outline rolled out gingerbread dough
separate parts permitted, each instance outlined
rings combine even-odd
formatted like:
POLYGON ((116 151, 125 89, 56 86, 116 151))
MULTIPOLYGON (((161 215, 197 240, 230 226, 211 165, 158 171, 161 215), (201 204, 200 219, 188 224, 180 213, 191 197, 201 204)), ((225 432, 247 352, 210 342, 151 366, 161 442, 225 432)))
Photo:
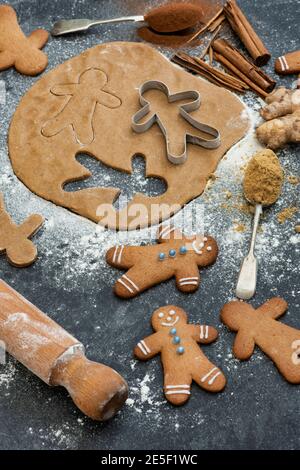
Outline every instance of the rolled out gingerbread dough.
MULTIPOLYGON (((9 134, 9 155, 16 175, 30 190, 42 197, 107 227, 125 230, 152 225, 170 216, 167 208, 173 204, 175 212, 185 204, 202 193, 209 177, 226 151, 243 137, 248 129, 250 123, 244 117, 244 105, 233 94, 179 69, 153 48, 140 43, 115 42, 97 46, 69 60, 43 76, 23 97, 12 119, 9 134), (159 80, 166 84, 172 94, 180 91, 197 90, 201 96, 201 107, 192 113, 194 118, 221 131, 221 145, 217 149, 209 150, 188 143, 188 159, 183 165, 174 165, 167 160, 165 140, 156 123, 146 133, 138 134, 131 129, 131 118, 140 108, 138 89, 146 80, 159 80), (107 211, 120 192, 118 188, 91 188, 70 192, 64 191, 64 185, 69 182, 87 178, 92 174, 74 158, 79 153, 85 153, 111 167, 128 173, 132 173, 132 158, 136 155, 144 155, 146 162, 146 177, 157 177, 165 180, 168 189, 162 194, 153 198, 137 192, 125 208, 117 212, 113 206, 107 211)), ((173 147, 180 146, 188 125, 193 134, 199 133, 178 115, 178 103, 169 103, 164 95, 156 90, 150 90, 144 96, 151 102, 151 111, 157 111, 167 127, 173 147)))

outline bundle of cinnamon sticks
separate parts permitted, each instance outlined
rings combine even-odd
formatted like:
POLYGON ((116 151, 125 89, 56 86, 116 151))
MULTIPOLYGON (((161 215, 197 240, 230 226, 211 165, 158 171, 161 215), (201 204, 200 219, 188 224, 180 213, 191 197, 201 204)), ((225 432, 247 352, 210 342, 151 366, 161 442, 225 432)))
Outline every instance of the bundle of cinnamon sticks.
POLYGON ((230 75, 215 68, 208 64, 202 59, 196 57, 192 57, 185 53, 181 52, 176 54, 172 57, 172 61, 182 66, 188 70, 196 73, 206 78, 213 83, 217 85, 222 86, 231 90, 242 93, 250 88, 247 85, 247 84, 236 78, 230 75))
POLYGON ((264 98, 274 89, 276 82, 266 74, 262 70, 249 60, 240 52, 227 41, 224 39, 218 39, 213 42, 212 46, 214 53, 214 58, 224 66, 228 71, 236 76, 250 87, 254 91, 259 95, 264 98))
POLYGON ((264 44, 257 34, 254 29, 237 4, 235 0, 228 0, 224 7, 224 13, 233 30, 238 36, 253 59, 256 65, 261 66, 267 63, 271 56, 269 52, 264 44))
POLYGON ((276 82, 262 71, 258 66, 266 63, 270 58, 269 52, 247 19, 238 6, 235 0, 228 0, 224 7, 220 9, 207 25, 198 32, 198 36, 207 30, 214 33, 204 51, 200 57, 193 57, 184 53, 178 53, 171 59, 176 63, 186 68, 203 76, 215 84, 243 93, 246 89, 251 89, 257 93, 260 97, 264 98, 272 91, 276 84, 276 82), (225 18, 229 23, 233 30, 239 37, 252 58, 253 62, 237 49, 224 39, 216 39, 225 18), (212 66, 213 59, 221 63, 228 73, 223 72, 212 66), (209 64, 202 59, 209 53, 209 64))

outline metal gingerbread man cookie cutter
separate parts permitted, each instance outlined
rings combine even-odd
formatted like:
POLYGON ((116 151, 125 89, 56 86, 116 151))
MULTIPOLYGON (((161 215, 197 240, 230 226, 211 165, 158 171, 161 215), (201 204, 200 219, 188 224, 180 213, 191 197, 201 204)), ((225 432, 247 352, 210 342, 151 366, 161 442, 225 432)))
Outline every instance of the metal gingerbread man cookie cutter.
POLYGON ((150 129, 154 123, 157 123, 165 138, 166 142, 166 147, 168 160, 174 164, 181 164, 185 162, 187 158, 187 143, 194 144, 207 149, 214 149, 220 146, 221 142, 220 132, 215 128, 200 122, 193 118, 189 113, 200 108, 201 101, 201 97, 199 92, 195 90, 180 92, 172 94, 166 84, 160 81, 154 80, 143 82, 139 89, 139 100, 142 107, 132 118, 132 129, 138 133, 142 133, 150 129), (162 91, 166 96, 169 103, 171 103, 182 100, 191 99, 192 101, 179 106, 179 114, 190 124, 197 129, 207 134, 211 135, 214 139, 206 139, 202 137, 196 136, 186 132, 184 138, 184 151, 179 155, 175 155, 170 152, 170 142, 166 128, 157 113, 153 114, 146 122, 140 123, 139 121, 145 117, 151 110, 151 105, 143 96, 145 92, 154 89, 162 91))

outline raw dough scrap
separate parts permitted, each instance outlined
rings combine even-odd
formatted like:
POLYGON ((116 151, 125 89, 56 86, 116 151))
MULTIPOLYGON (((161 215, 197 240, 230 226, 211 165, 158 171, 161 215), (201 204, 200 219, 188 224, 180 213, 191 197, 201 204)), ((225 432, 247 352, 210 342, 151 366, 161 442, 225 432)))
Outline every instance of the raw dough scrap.
POLYGON ((14 266, 19 267, 26 267, 32 264, 37 259, 37 249, 33 242, 29 238, 33 236, 40 228, 44 221, 43 217, 38 214, 33 214, 28 217, 19 225, 15 224, 8 213, 6 212, 2 195, 0 192, 0 253, 6 253, 7 260, 14 266))
MULTIPOLYGON (((155 224, 171 215, 168 205, 174 205, 173 214, 185 204, 202 193, 209 177, 226 151, 244 136, 249 126, 248 120, 244 118, 244 106, 237 97, 224 89, 215 86, 180 69, 151 47, 138 43, 115 42, 97 46, 66 62, 43 76, 24 96, 12 119, 9 135, 9 154, 16 175, 36 194, 92 220, 110 228, 131 229, 155 224), (196 119, 220 130, 222 142, 219 148, 211 150, 188 144, 188 160, 178 167, 167 161, 164 138, 156 124, 146 134, 136 134, 131 128, 131 117, 140 109, 138 91, 141 84, 150 79, 164 81, 172 93, 194 89, 201 94, 201 107, 191 115, 196 119), (70 192, 64 191, 63 186, 69 182, 87 178, 92 174, 74 158, 79 153, 87 153, 107 165, 128 173, 132 173, 132 156, 139 154, 144 155, 146 160, 146 177, 157 177, 166 181, 168 188, 163 194, 153 198, 138 192, 124 209, 117 212, 111 205, 120 193, 119 188, 91 188, 70 192), (89 105, 101 98, 93 111, 92 121, 90 108, 84 100, 79 100, 78 116, 89 108, 88 115, 81 118, 89 124, 83 128, 90 130, 91 121, 94 134, 92 142, 88 144, 78 143, 74 129, 74 119, 64 119, 64 123, 71 121, 73 125, 55 126, 59 132, 49 137, 44 136, 41 130, 61 113, 71 110, 70 96, 58 96, 53 93, 58 85, 78 84, 83 73, 92 69, 97 69, 107 76, 108 81, 102 90, 103 80, 99 80, 89 95, 89 105), (136 222, 137 210, 140 206, 144 209, 143 219, 136 222), (109 108, 102 92, 110 93, 109 108), (159 210, 153 211, 153 204, 162 205, 159 210), (121 100, 121 105, 113 108, 116 99, 121 100)), ((187 123, 178 115, 170 121, 172 114, 169 109, 177 103, 169 104, 162 93, 152 90, 144 95, 150 99, 153 111, 158 111, 161 117, 173 131, 172 135, 182 135, 187 123)), ((92 134, 81 128, 79 136, 83 131, 84 139, 92 134)))

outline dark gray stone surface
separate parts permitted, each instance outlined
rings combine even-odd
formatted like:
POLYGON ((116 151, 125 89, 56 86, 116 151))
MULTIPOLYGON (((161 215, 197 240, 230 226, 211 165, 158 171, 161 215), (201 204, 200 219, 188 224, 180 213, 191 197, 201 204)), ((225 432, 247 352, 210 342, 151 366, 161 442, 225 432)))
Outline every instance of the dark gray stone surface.
MULTIPOLYGON (((219 312, 222 305, 231 298, 242 254, 246 252, 248 236, 242 235, 237 242, 238 248, 228 247, 222 234, 232 225, 231 215, 220 211, 213 202, 208 206, 212 214, 210 232, 220 239, 221 253, 217 265, 204 272, 201 289, 193 296, 185 296, 176 290, 173 281, 157 287, 130 301, 123 301, 114 297, 111 287, 119 273, 105 266, 103 259, 106 246, 96 246, 106 238, 104 234, 97 238, 93 224, 33 196, 13 175, 6 150, 6 140, 9 122, 20 98, 38 78, 22 77, 12 69, 0 74, 7 86, 7 104, 0 106, 1 125, 0 189, 4 194, 8 208, 16 220, 21 220, 27 213, 38 211, 48 219, 45 227, 36 237, 40 257, 29 269, 19 270, 8 265, 4 258, 0 258, 0 276, 54 318, 84 343, 91 359, 104 362, 118 370, 129 381, 130 401, 114 419, 104 424, 95 423, 84 417, 74 406, 63 389, 49 388, 11 358, 7 358, 7 365, 0 365, 0 449, 299 449, 300 388, 286 383, 269 360, 258 351, 247 363, 239 363, 230 356, 233 337, 219 322, 219 312), (150 333, 149 319, 153 310, 167 303, 179 304, 187 310, 193 322, 204 322, 218 326, 221 340, 205 349, 209 357, 223 369, 229 381, 224 393, 212 396, 194 385, 190 402, 181 408, 175 408, 165 402, 161 392, 162 376, 159 357, 147 363, 136 363, 132 358, 132 350, 137 341, 150 333)), ((289 312, 283 320, 299 329, 299 253, 291 221, 282 227, 273 222, 277 209, 271 208, 266 217, 266 235, 262 241, 268 245, 261 250, 259 288, 253 303, 258 305, 271 295, 283 295, 290 304, 289 312), (270 243, 275 237, 278 243, 270 243)), ((158 2, 133 0, 54 0, 50 2, 27 0, 17 0, 10 3, 16 8, 25 33, 37 27, 49 28, 55 19, 67 17, 106 17, 138 13, 158 2)), ((299 22, 295 19, 300 3, 295 0, 243 0, 243 8, 275 57, 285 51, 299 48, 299 22)), ((109 27, 92 29, 88 34, 50 40, 45 50, 49 55, 49 69, 95 44, 112 40, 137 40, 134 26, 115 25, 109 27)), ((280 154, 287 174, 299 174, 299 149, 292 147, 280 154)), ((284 205, 299 204, 298 188, 285 184, 284 205)), ((291 85, 295 77, 280 80, 282 84, 291 85)), ((251 218, 237 215, 243 221, 250 227, 251 218)), ((273 59, 266 69, 272 74, 273 59)), ((136 242, 142 241, 137 234, 136 242)))

